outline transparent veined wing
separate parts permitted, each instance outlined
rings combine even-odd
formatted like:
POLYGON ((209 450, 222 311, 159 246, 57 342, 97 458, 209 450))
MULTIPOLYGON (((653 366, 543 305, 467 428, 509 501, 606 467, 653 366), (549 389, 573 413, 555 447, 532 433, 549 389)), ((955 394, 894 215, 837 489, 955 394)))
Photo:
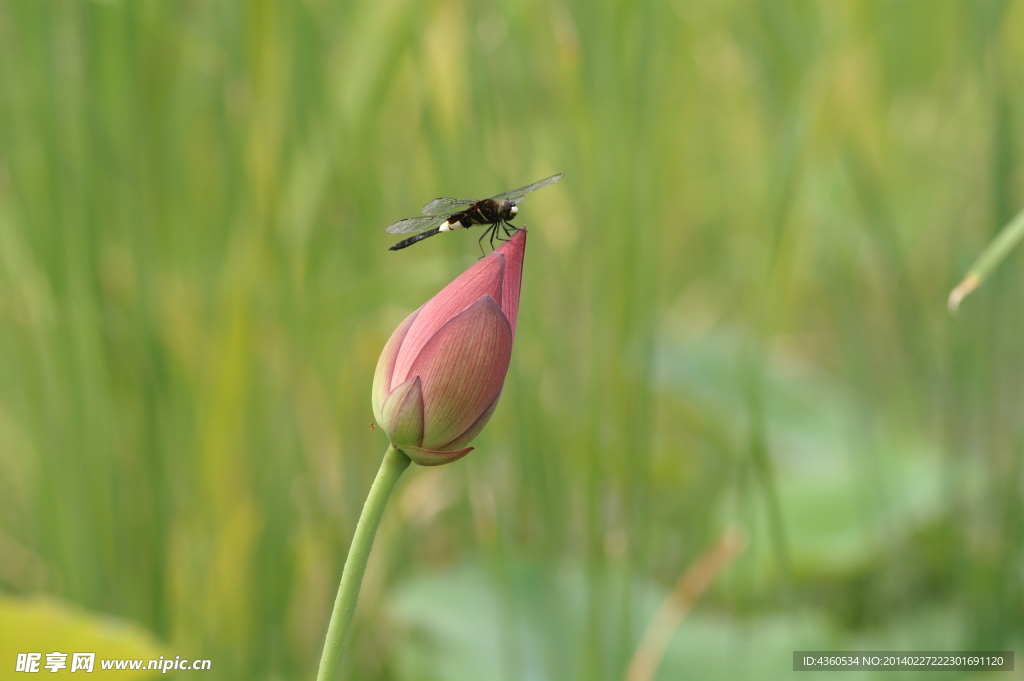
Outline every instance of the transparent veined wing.
POLYGON ((433 216, 439 216, 444 213, 451 214, 458 212, 479 201, 474 199, 437 198, 424 205, 422 211, 424 215, 433 216))
POLYGON ((424 230, 441 225, 445 220, 456 212, 449 212, 442 215, 420 216, 404 219, 394 223, 387 227, 385 231, 391 234, 404 234, 424 231, 424 230))
POLYGON ((509 200, 517 202, 523 199, 527 194, 547 186, 559 180, 563 176, 563 172, 525 186, 502 193, 491 198, 496 201, 509 200))

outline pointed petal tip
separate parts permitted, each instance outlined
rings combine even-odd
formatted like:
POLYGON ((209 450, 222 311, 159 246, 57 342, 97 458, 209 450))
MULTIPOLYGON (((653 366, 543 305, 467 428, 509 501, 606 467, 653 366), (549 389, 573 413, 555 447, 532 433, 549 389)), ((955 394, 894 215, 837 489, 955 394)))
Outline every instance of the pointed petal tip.
POLYGON ((525 247, 525 243, 528 231, 524 225, 517 230, 513 236, 506 241, 492 253, 505 254, 515 251, 519 252, 520 256, 525 247))
POLYGON ((517 320, 527 232, 525 228, 521 228, 495 252, 505 257, 506 261, 500 306, 507 316, 514 336, 517 320))

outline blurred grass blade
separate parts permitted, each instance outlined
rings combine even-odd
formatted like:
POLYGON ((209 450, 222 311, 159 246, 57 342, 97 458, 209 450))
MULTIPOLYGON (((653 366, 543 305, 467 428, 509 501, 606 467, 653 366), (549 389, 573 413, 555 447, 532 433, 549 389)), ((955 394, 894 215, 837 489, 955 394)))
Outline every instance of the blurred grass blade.
POLYGON ((988 276, 1024 236, 1024 209, 1006 225, 985 249, 972 265, 967 274, 957 287, 953 289, 948 300, 948 307, 951 313, 958 309, 961 302, 967 295, 983 283, 988 276))
POLYGON ((652 681, 674 634, 694 604, 707 590, 719 575, 745 549, 747 541, 745 532, 738 528, 729 528, 716 544, 709 549, 692 565, 682 575, 649 624, 627 669, 626 681, 652 681))

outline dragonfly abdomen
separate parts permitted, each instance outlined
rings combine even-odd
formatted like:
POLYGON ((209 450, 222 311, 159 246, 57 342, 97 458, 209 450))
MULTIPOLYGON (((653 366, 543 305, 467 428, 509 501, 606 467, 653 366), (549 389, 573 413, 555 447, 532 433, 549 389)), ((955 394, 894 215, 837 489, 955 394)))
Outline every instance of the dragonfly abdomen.
POLYGON ((407 247, 421 240, 439 233, 441 231, 447 231, 441 228, 448 224, 446 222, 445 225, 431 229, 403 240, 390 247, 389 250, 399 250, 407 247))

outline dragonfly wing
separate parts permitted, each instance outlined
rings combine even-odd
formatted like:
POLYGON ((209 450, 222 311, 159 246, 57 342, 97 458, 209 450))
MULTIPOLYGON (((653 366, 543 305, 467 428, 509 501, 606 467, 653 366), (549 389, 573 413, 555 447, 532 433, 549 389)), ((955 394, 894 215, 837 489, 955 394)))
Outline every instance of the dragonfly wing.
POLYGON ((385 231, 391 234, 402 234, 420 232, 430 228, 438 226, 454 213, 444 213, 446 214, 431 216, 420 216, 404 219, 394 223, 387 227, 385 231))
POLYGON ((422 211, 424 215, 433 216, 439 216, 444 213, 452 214, 468 207, 479 201, 472 199, 437 198, 424 205, 422 211))
POLYGON ((509 200, 516 202, 524 198, 527 194, 547 186, 559 180, 563 176, 563 172, 525 186, 505 192, 491 198, 496 201, 509 200))

